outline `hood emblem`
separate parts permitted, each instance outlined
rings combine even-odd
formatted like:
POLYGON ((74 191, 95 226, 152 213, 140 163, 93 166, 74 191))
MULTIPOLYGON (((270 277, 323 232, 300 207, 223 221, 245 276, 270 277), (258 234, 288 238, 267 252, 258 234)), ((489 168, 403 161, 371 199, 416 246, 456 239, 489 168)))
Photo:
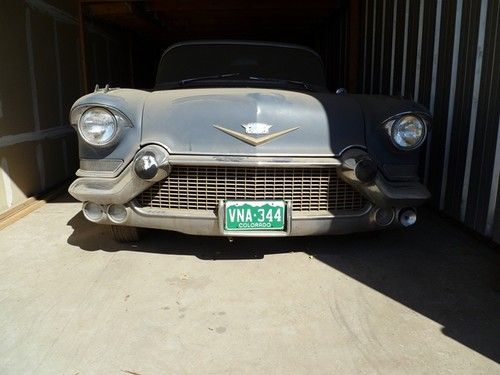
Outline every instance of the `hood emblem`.
POLYGON ((246 129, 245 130, 246 134, 251 134, 258 135, 269 134, 269 131, 272 126, 264 123, 259 123, 255 122, 253 123, 243 124, 242 127, 246 129))
POLYGON ((217 129, 244 142, 253 146, 257 146, 266 143, 279 137, 286 134, 299 129, 299 127, 290 128, 285 130, 270 134, 269 133, 270 125, 259 123, 251 123, 242 125, 245 129, 247 135, 218 125, 212 125, 217 129), (255 137, 247 134, 249 134, 258 134, 263 136, 255 137))

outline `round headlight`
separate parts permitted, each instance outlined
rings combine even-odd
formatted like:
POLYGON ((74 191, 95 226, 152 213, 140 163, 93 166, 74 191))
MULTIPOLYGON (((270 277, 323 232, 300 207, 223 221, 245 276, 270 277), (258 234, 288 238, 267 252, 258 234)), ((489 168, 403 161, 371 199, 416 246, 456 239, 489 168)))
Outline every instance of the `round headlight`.
POLYGON ((392 126, 391 137, 394 144, 398 147, 404 149, 414 149, 421 145, 425 138, 426 134, 426 127, 423 121, 419 117, 411 115, 406 115, 397 120, 392 126))
POLYGON ((118 128, 116 120, 113 114, 103 108, 98 108, 94 107, 87 110, 81 117, 78 123, 78 128, 81 136, 89 144, 97 146, 103 146, 112 142, 117 134, 118 128))

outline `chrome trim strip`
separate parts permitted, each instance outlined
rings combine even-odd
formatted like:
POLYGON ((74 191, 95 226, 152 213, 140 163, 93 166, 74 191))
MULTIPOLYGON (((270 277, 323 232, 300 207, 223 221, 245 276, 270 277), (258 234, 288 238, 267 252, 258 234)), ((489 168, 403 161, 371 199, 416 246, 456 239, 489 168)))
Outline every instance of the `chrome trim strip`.
POLYGON ((223 156, 264 157, 285 157, 308 158, 308 157, 315 158, 333 158, 339 155, 346 149, 357 147, 364 149, 366 149, 366 146, 360 145, 350 145, 342 150, 337 154, 333 153, 323 154, 318 153, 314 154, 297 154, 285 153, 281 154, 275 153, 258 153, 260 152, 252 153, 218 153, 196 152, 184 151, 180 152, 174 151, 168 146, 161 142, 149 142, 147 143, 141 143, 140 146, 141 149, 146 146, 151 145, 156 145, 162 147, 167 150, 170 155, 177 155, 184 156, 188 155, 201 156, 223 156))
POLYGON ((226 166, 249 167, 275 167, 290 168, 309 167, 313 168, 332 167, 339 167, 341 163, 340 159, 332 158, 290 157, 282 157, 276 156, 270 157, 248 156, 207 156, 185 155, 171 155, 167 158, 170 165, 177 166, 200 166, 204 167, 209 166, 228 167, 226 166))
MULTIPOLYGON (((128 206, 134 211, 143 215, 156 217, 206 219, 206 218, 215 219, 224 214, 220 205, 223 200, 219 200, 219 205, 217 209, 217 214, 211 210, 192 210, 170 209, 154 209, 140 206, 135 199, 128 203, 128 206)), ((342 213, 334 213, 327 211, 321 211, 317 214, 313 211, 308 212, 294 211, 291 207, 291 202, 287 200, 287 216, 290 212, 290 218, 294 220, 307 220, 322 219, 345 218, 352 218, 361 217, 368 213, 374 207, 372 203, 367 203, 361 210, 342 213)), ((221 228, 223 232, 223 225, 221 228)))
POLYGON ((298 211, 292 212, 292 216, 293 220, 298 220, 321 219, 344 218, 350 217, 349 218, 361 217, 365 215, 373 209, 374 205, 370 203, 367 203, 364 208, 358 211, 351 211, 351 213, 346 212, 344 213, 334 213, 327 211, 323 214, 317 214, 311 211, 310 212, 302 211, 303 212, 298 211))
POLYGON ((173 218, 208 219, 216 219, 217 217, 216 213, 210 210, 192 210, 170 209, 155 209, 147 208, 140 206, 136 200, 134 199, 127 204, 133 211, 145 216, 158 217, 167 218, 165 217, 173 218))

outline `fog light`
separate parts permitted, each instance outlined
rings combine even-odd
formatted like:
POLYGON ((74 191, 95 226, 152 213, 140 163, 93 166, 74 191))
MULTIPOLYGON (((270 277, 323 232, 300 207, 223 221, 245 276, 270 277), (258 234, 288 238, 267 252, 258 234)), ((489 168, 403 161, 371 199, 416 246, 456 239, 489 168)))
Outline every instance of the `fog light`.
POLYGON ((417 220, 417 216, 415 210, 412 208, 405 208, 400 211, 399 218, 400 223, 404 226, 407 227, 415 224, 417 220))
POLYGON ((391 224, 394 218, 394 210, 390 208, 378 208, 375 214, 375 220, 378 225, 383 226, 387 226, 391 224))
POLYGON ((142 179, 148 180, 153 179, 157 175, 158 171, 158 164, 154 152, 146 151, 135 160, 134 169, 135 173, 142 179))
POLYGON ((113 204, 108 206, 107 211, 108 216, 111 221, 117 223, 122 223, 126 220, 127 216, 127 211, 124 205, 113 204))
POLYGON ((100 205, 96 203, 90 202, 84 202, 82 210, 84 215, 89 221, 96 222, 100 221, 104 216, 105 212, 104 213, 104 208, 100 205))
POLYGON ((372 182, 375 178, 377 174, 377 165, 375 161, 367 157, 365 157, 356 163, 354 171, 357 179, 364 183, 368 183, 372 182))

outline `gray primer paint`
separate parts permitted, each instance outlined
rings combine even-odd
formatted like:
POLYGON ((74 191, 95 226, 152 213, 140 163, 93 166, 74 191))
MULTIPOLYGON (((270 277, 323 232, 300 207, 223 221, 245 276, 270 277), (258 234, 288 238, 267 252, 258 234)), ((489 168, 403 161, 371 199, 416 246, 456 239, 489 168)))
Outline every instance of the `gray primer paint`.
MULTIPOLYGON (((290 155, 297 156, 304 155, 327 156, 341 153, 343 145, 331 141, 337 136, 332 131, 339 132, 338 138, 343 137, 340 132, 342 119, 346 117, 339 112, 338 117, 330 120, 321 102, 313 96, 297 92, 273 89, 249 88, 198 88, 152 92, 146 101, 144 110, 142 144, 156 143, 163 145, 173 154, 242 155, 290 155), (212 125, 221 126, 244 134, 243 124, 258 122, 272 125, 271 132, 278 132, 295 127, 299 129, 256 147, 245 143, 217 129, 212 125), (339 127, 332 126, 339 122, 339 127)), ((349 126, 357 128, 359 134, 363 134, 363 118, 359 107, 352 99, 341 98, 338 100, 354 107, 354 118, 350 119, 349 126)))

